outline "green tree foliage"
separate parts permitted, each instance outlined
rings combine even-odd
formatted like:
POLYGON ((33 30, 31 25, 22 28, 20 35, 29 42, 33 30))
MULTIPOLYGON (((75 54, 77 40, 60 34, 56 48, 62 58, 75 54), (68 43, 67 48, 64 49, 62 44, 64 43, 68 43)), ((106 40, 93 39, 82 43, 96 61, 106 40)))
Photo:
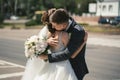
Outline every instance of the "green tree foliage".
POLYGON ((80 13, 85 12, 83 13, 88 13, 89 2, 90 3, 95 3, 97 1, 95 0, 83 0, 85 1, 81 1, 80 5, 81 3, 80 12, 80 13))
POLYGON ((64 8, 68 10, 69 12, 78 14, 82 14, 83 12, 86 13, 88 12, 88 7, 89 3, 94 3, 97 1, 95 0, 45 0, 48 1, 52 1, 50 2, 54 4, 54 7, 58 8, 62 7, 60 8, 64 8))
POLYGON ((96 0, 0 0, 0 1, 4 1, 2 2, 4 3, 0 4, 0 7, 1 5, 4 11, 2 12, 7 13, 9 13, 19 15, 19 16, 22 15, 32 16, 36 10, 47 10, 54 7, 57 8, 63 8, 67 9, 70 13, 82 14, 83 12, 86 13, 88 12, 88 4, 92 2, 92 3, 95 2, 96 2, 96 0), (15 12, 15 8, 16 6, 16 10, 15 12), (17 1, 17 3, 15 2, 17 1))

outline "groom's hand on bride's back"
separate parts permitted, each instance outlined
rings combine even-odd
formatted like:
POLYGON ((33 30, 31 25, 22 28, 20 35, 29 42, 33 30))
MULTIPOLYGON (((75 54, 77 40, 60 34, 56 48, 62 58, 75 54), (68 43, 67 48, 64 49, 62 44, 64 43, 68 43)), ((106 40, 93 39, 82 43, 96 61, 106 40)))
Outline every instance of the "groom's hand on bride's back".
POLYGON ((51 46, 57 46, 58 44, 58 39, 51 37, 48 39, 47 38, 47 43, 51 46))

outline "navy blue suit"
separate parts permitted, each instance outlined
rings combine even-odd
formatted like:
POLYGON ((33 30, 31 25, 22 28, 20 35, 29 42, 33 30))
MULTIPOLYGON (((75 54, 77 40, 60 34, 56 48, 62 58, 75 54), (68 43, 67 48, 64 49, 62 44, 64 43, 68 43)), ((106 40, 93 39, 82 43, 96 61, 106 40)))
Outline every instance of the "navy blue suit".
POLYGON ((85 76, 84 75, 88 73, 88 70, 85 59, 85 56, 86 44, 81 51, 82 52, 78 52, 80 53, 73 59, 70 58, 73 53, 80 47, 84 40, 83 41, 85 34, 85 32, 82 26, 77 25, 75 21, 72 19, 71 18, 72 22, 69 28, 68 28, 67 32, 71 34, 70 40, 67 46, 68 51, 67 52, 63 52, 62 54, 57 55, 57 54, 55 55, 49 54, 48 57, 50 63, 55 62, 61 61, 69 59, 69 60, 74 71, 78 79, 79 80, 83 80, 81 79, 85 76))

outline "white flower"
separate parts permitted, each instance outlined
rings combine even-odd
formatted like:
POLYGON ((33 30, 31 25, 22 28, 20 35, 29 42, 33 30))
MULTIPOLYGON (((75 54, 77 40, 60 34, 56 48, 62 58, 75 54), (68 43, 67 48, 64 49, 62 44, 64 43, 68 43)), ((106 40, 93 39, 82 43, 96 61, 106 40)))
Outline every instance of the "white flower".
POLYGON ((33 36, 32 36, 28 39, 25 41, 25 55, 26 57, 30 57, 34 55, 36 55, 37 56, 45 51, 48 45, 45 40, 41 39, 36 35, 35 35, 33 36))

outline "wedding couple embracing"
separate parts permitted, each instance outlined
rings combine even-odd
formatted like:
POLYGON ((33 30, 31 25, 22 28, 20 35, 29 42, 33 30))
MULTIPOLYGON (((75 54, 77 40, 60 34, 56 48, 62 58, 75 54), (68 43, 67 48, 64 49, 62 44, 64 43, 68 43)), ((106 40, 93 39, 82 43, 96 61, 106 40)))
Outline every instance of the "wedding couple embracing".
POLYGON ((83 80, 84 76, 88 73, 88 69, 86 64, 85 57, 86 44, 87 38, 88 36, 83 27, 79 25, 69 16, 67 11, 63 9, 55 9, 53 8, 43 13, 41 20, 45 24, 47 25, 41 29, 38 35, 39 36, 33 37, 36 38, 36 43, 34 43, 32 42, 31 46, 27 43, 31 43, 28 41, 26 43, 27 47, 25 53, 27 57, 29 57, 28 61, 26 65, 25 71, 23 75, 22 80, 83 80), (35 53, 36 56, 31 56, 32 53, 35 53), (47 43, 46 45, 41 43, 47 43), (41 52, 42 50, 42 54, 40 54, 41 52), (34 46, 35 44, 37 46, 34 46), (32 48, 33 45, 34 47, 32 48), (28 50, 31 49, 30 51, 28 50), (43 41, 40 41, 41 40, 43 41), (46 48, 48 49, 45 49, 46 48))

